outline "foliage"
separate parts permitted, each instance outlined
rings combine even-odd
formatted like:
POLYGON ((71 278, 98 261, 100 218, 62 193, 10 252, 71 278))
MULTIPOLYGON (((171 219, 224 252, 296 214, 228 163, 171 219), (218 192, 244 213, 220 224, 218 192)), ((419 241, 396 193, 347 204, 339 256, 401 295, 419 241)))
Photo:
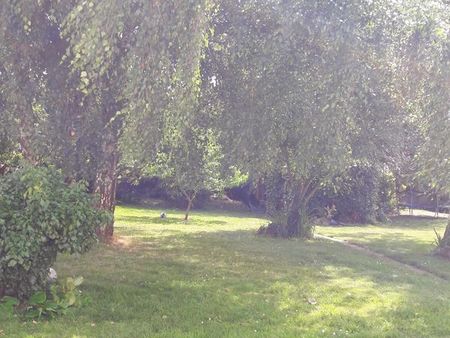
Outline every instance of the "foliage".
POLYGON ((398 202, 399 204, 395 183, 395 178, 393 174, 389 171, 381 171, 378 182, 378 197, 377 214, 376 216, 378 221, 387 222, 389 215, 395 213, 398 208, 398 202))
POLYGON ((39 319, 42 317, 53 317, 66 314, 68 309, 72 307, 77 307, 81 306, 83 300, 81 291, 77 289, 83 282, 83 277, 74 278, 69 277, 64 281, 50 286, 50 295, 44 291, 39 291, 33 294, 24 304, 21 304, 19 309, 19 300, 13 297, 5 296, 0 302, 0 319, 2 316, 11 317, 15 314, 18 314, 28 319, 39 319))
POLYGON ((9 296, 5 296, 0 299, 0 320, 3 319, 11 319, 13 316, 15 312, 16 306, 18 306, 20 302, 17 298, 9 296))
POLYGON ((394 178, 392 174, 387 168, 383 169, 369 164, 360 162, 351 167, 344 173, 336 177, 327 185, 322 187, 314 198, 312 198, 309 204, 309 209, 312 214, 320 217, 324 216, 329 219, 336 218, 343 222, 362 223, 374 223, 378 221, 384 222, 388 221, 388 215, 393 214, 397 207, 397 202, 394 178), (333 212, 332 218, 330 212, 333 212))
POLYGON ((374 223, 377 217, 378 195, 378 181, 379 179, 378 174, 374 168, 363 166, 355 166, 350 169, 348 175, 348 181, 342 183, 342 188, 339 192, 339 196, 336 200, 336 208, 338 212, 337 216, 343 218, 350 217, 351 221, 361 223, 374 223))
POLYGON ((311 2, 307 1, 289 1, 283 3, 267 0, 257 4, 252 1, 224 1, 215 18, 216 32, 212 42, 225 47, 212 54, 211 63, 216 63, 218 90, 227 112, 221 121, 227 132, 221 134, 227 151, 241 168, 257 177, 264 177, 273 173, 280 174, 284 182, 282 212, 288 236, 307 236, 311 233, 303 223, 308 217, 307 204, 317 191, 334 177, 345 172, 355 160, 369 157, 380 159, 394 148, 400 121, 390 69, 387 63, 396 40, 392 22, 385 19, 387 10, 396 16, 397 5, 378 0, 373 6, 359 1, 348 1, 343 7, 332 1, 311 2), (379 44, 379 38, 387 43, 379 44))
POLYGON ((83 300, 81 291, 77 289, 83 282, 83 277, 72 278, 68 277, 67 279, 57 284, 50 285, 50 296, 47 296, 46 292, 40 291, 31 296, 27 304, 28 305, 25 312, 25 317, 30 319, 43 317, 53 317, 66 314, 69 308, 81 306, 83 300))
POLYGON ((65 252, 72 254, 86 252, 96 241, 95 230, 103 225, 110 216, 95 209, 91 196, 86 193, 86 185, 82 183, 66 185, 62 174, 57 170, 50 168, 36 168, 26 166, 0 178, 0 284, 3 290, 16 296, 20 299, 26 299, 36 291, 45 289, 47 284, 48 268, 54 264, 57 254, 65 252))
POLYGON ((234 166, 229 167, 230 174, 225 178, 224 186, 229 187, 227 188, 237 187, 241 186, 245 184, 249 181, 249 175, 243 172, 234 166))
POLYGON ((448 246, 448 241, 443 238, 436 230, 437 229, 433 228, 436 238, 434 243, 437 248, 443 248, 447 246, 448 246))

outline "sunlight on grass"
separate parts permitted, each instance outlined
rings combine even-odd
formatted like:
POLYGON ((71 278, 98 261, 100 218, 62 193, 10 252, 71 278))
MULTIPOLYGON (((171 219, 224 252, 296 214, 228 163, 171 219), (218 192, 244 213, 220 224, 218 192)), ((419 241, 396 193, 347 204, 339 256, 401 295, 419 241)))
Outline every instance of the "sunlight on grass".
POLYGON ((176 234, 187 234, 205 232, 236 231, 237 230, 252 230, 268 222, 264 219, 255 217, 251 214, 221 214, 213 212, 206 212, 198 213, 194 211, 187 222, 183 220, 185 212, 177 210, 164 210, 167 214, 167 218, 160 218, 160 214, 162 210, 157 210, 128 207, 118 207, 116 213, 116 230, 123 236, 130 236, 134 238, 153 236, 157 237, 162 236, 168 236, 176 234))
POLYGON ((377 252, 381 253, 398 260, 418 267, 436 274, 445 278, 450 279, 450 263, 446 260, 432 255, 434 248, 435 234, 434 229, 441 234, 444 232, 447 220, 443 218, 435 219, 435 218, 420 216, 408 216, 404 215, 399 217, 394 217, 391 223, 386 224, 355 226, 342 226, 338 227, 322 226, 316 228, 316 232, 320 234, 346 240, 354 243, 361 244, 377 252))
MULTIPOLYGON (((318 241, 282 240, 255 236, 256 229, 267 221, 250 214, 219 214, 211 212, 194 212, 191 220, 186 224, 182 222, 182 212, 169 210, 167 220, 159 219, 160 211, 128 207, 117 207, 117 241, 111 245, 101 245, 82 257, 61 256, 56 267, 60 276, 84 275, 83 292, 93 300, 90 304, 59 319, 36 323, 15 321, 0 322, 0 328, 7 337, 267 337, 440 337, 450 336, 450 310, 448 306, 450 287, 447 282, 432 277, 414 274, 403 266, 379 261, 338 244, 318 241)), ((353 227, 347 232, 365 229, 353 227)))

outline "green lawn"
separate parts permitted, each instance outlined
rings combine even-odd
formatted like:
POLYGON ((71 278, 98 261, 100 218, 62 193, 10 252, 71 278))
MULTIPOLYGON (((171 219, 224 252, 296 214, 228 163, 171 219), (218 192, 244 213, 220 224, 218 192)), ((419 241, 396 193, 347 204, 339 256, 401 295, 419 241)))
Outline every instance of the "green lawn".
MULTIPOLYGON (((308 242, 255 237, 255 230, 266 221, 247 214, 217 214, 208 212, 194 213, 190 223, 181 222, 182 212, 169 211, 167 220, 159 219, 159 211, 119 206, 117 210, 117 235, 121 237, 116 245, 101 245, 82 257, 60 257, 56 268, 60 276, 84 275, 83 291, 92 298, 92 303, 62 318, 48 322, 0 322, 0 336, 13 337, 344 337, 450 337, 450 283, 438 278, 413 273, 401 264, 384 262, 338 244, 319 241, 308 242)), ((418 231, 422 228, 431 229, 433 222, 408 220, 398 228, 418 231)), ((404 250, 429 245, 430 240, 418 240, 419 236, 404 237, 404 250)), ((319 231, 348 236, 353 232, 373 229, 352 227, 336 229, 324 228, 319 231)), ((386 240, 385 248, 390 244, 390 236, 381 236, 380 243, 386 240)), ((441 261, 441 269, 450 269, 447 262, 441 261)), ((387 226, 378 228, 384 232, 391 229, 387 226)))
POLYGON ((378 225, 351 226, 335 227, 317 227, 316 232, 324 235, 346 240, 369 248, 374 251, 395 259, 417 267, 424 270, 429 271, 450 281, 450 262, 433 255, 434 243, 436 237, 434 229, 441 235, 443 235, 447 222, 446 218, 437 219, 425 216, 408 216, 405 215, 393 218, 391 223, 378 225))

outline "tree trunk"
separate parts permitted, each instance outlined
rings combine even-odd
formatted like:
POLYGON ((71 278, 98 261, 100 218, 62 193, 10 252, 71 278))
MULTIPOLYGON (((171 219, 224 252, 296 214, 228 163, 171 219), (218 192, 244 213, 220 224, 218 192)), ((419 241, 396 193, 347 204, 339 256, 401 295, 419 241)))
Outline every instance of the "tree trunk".
POLYGON ((187 207, 185 213, 184 221, 187 221, 189 217, 189 213, 193 205, 193 202, 196 196, 196 195, 195 191, 192 195, 188 195, 190 194, 186 192, 183 192, 184 196, 185 196, 187 201, 188 201, 187 207))
POLYGON ((287 221, 286 227, 287 233, 286 235, 289 237, 297 237, 300 233, 300 227, 303 227, 300 223, 301 216, 300 213, 300 202, 301 204, 300 197, 300 191, 297 190, 295 193, 288 210, 287 221))
POLYGON ((306 226, 308 221, 308 212, 307 208, 309 200, 313 197, 317 190, 319 186, 312 186, 313 181, 307 181, 296 185, 294 196, 290 204, 288 209, 287 220, 286 228, 288 237, 296 237, 307 238, 311 235, 309 230, 306 226))
MULTIPOLYGON (((97 206, 100 209, 110 211, 114 216, 117 181, 118 149, 118 138, 115 134, 113 129, 108 127, 105 135, 102 148, 103 152, 103 159, 96 176, 94 191, 98 195, 100 199, 97 206)), ((107 241, 112 238, 114 231, 114 219, 112 217, 110 222, 100 229, 97 229, 97 234, 101 240, 107 241)))
POLYGON ((5 174, 7 172, 7 168, 6 164, 4 164, 0 163, 0 176, 5 174))
POLYGON ((439 218, 439 211, 440 197, 438 192, 436 192, 435 195, 436 200, 435 213, 435 218, 439 218))
POLYGON ((448 222, 444 233, 443 240, 447 242, 449 247, 450 245, 450 211, 449 209, 448 218, 448 222))
POLYGON ((192 199, 188 199, 188 204, 186 209, 185 214, 184 220, 187 221, 189 216, 189 213, 192 207, 193 203, 192 199))

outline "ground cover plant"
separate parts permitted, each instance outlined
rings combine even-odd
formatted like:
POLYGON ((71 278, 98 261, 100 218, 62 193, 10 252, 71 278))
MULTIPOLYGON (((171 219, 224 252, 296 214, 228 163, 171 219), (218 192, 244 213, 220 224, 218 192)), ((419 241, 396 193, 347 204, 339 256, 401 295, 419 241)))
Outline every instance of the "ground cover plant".
MULTIPOLYGON (((17 319, 0 321, 0 333, 8 337, 296 337, 444 337, 450 335, 450 311, 448 305, 450 286, 448 282, 432 275, 415 274, 402 264, 380 260, 334 243, 323 241, 282 240, 255 236, 255 230, 267 221, 251 214, 237 213, 194 212, 189 223, 183 223, 183 211, 166 210, 167 219, 159 218, 160 211, 133 207, 117 207, 117 236, 114 244, 102 244, 87 254, 77 258, 67 256, 59 258, 56 267, 61 277, 82 275, 86 278, 81 290, 91 298, 91 305, 70 311, 66 316, 49 321, 25 322, 17 319)), ((418 231, 422 228, 432 231, 432 227, 438 225, 422 220, 409 219, 396 226, 418 231)), ((411 241, 411 247, 421 247, 420 235, 404 238, 404 243, 411 241)), ((436 261, 441 270, 449 270, 447 261, 436 261)), ((388 224, 380 229, 388 232, 388 224)), ((391 243, 384 237, 387 246, 391 243)))

